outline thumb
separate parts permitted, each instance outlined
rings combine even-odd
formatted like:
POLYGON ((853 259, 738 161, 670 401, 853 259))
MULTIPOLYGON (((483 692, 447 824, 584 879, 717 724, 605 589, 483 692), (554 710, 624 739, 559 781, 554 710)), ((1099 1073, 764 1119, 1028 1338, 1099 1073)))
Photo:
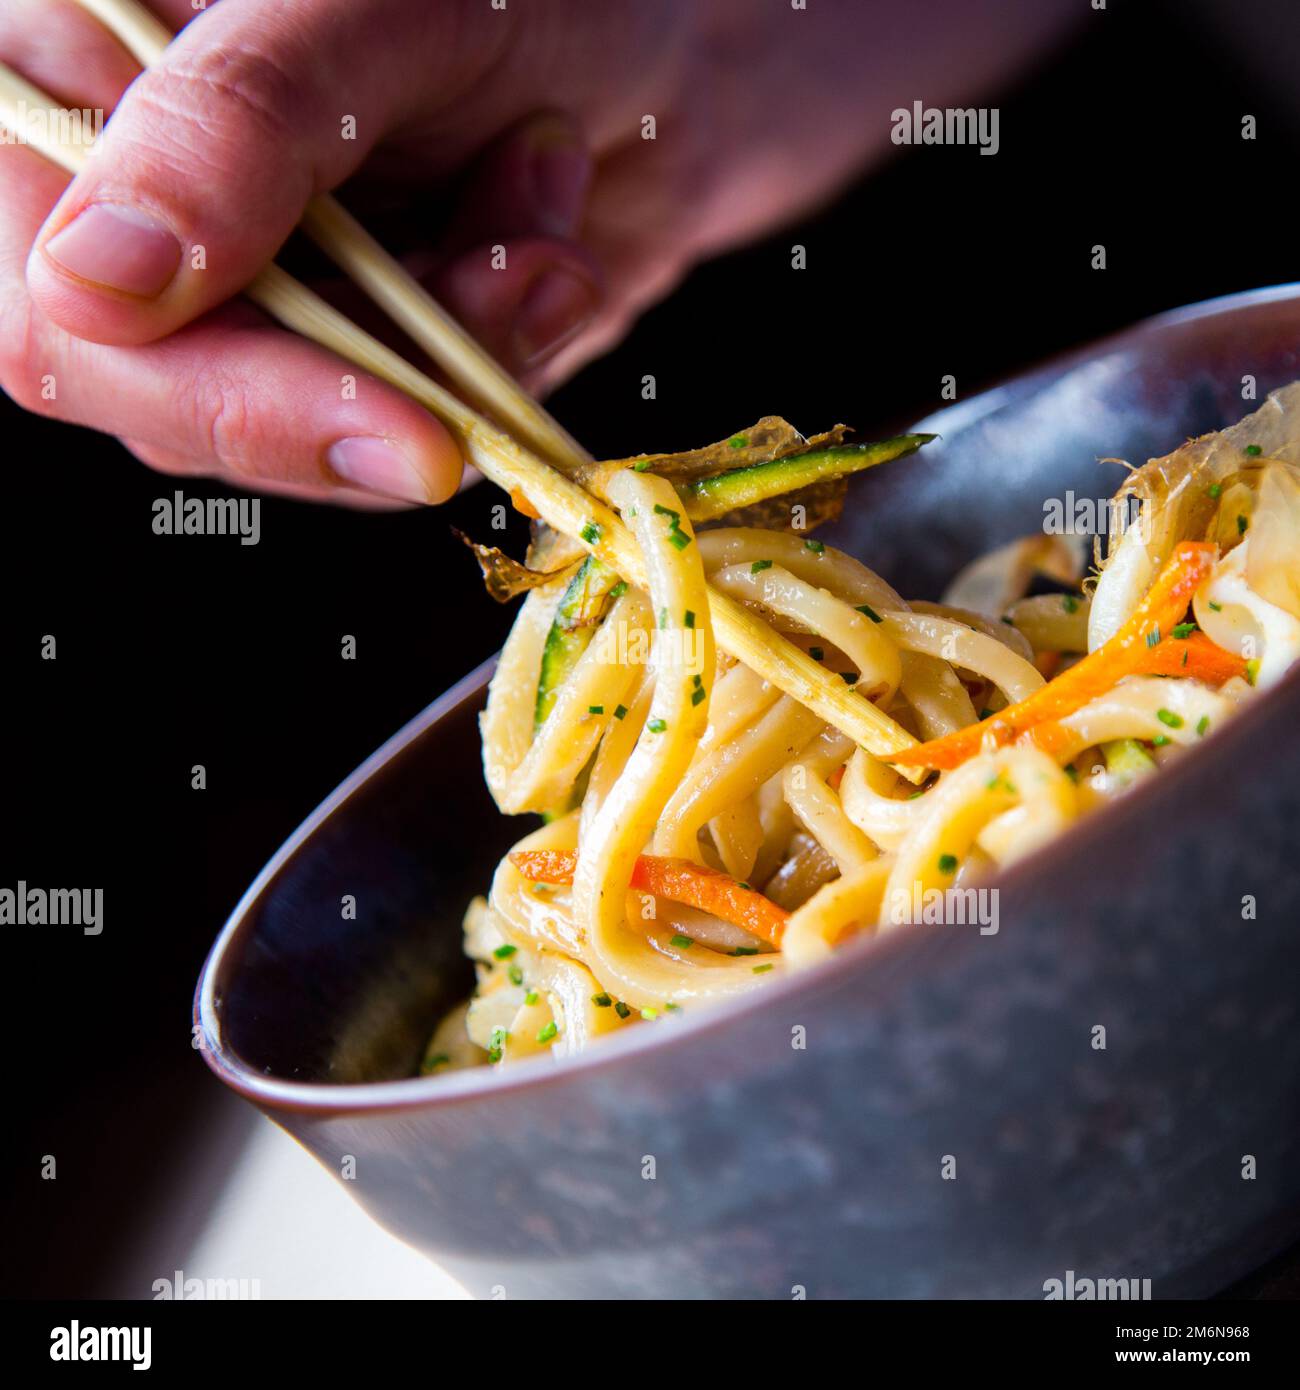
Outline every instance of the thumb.
POLYGON ((162 337, 236 294, 271 260, 292 231, 310 197, 341 182, 359 165, 393 120, 400 84, 392 80, 400 50, 411 42, 394 12, 391 23, 374 23, 370 6, 327 4, 268 7, 256 0, 223 0, 185 28, 155 66, 142 73, 123 95, 96 154, 64 193, 36 239, 27 267, 28 291, 46 316, 75 336, 115 344, 136 344, 162 337))

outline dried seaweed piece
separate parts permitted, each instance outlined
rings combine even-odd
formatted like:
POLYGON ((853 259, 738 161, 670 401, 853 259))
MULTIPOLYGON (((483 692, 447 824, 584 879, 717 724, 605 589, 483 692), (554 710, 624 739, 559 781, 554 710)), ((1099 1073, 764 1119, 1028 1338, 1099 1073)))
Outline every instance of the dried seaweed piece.
POLYGON ((583 551, 570 563, 564 563, 548 569, 535 569, 508 556, 499 548, 478 543, 457 528, 451 527, 452 532, 473 552, 481 570, 488 593, 497 602, 504 603, 539 586, 569 574, 580 561, 583 551))
POLYGON ((612 472, 630 467, 640 471, 650 471, 673 480, 697 478, 773 459, 806 447, 809 442, 791 425, 781 417, 766 416, 749 428, 708 446, 683 452, 640 455, 628 458, 601 462, 595 467, 612 472))

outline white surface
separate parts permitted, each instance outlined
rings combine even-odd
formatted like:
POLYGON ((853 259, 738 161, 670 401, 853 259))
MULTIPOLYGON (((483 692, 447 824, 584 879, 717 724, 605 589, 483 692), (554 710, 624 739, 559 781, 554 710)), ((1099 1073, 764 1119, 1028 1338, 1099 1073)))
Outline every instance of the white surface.
POLYGON ((453 1278, 378 1226, 314 1157, 268 1120, 261 1116, 214 1204, 199 1237, 185 1255, 182 1270, 187 1279, 258 1279, 261 1299, 463 1299, 469 1296, 453 1278))

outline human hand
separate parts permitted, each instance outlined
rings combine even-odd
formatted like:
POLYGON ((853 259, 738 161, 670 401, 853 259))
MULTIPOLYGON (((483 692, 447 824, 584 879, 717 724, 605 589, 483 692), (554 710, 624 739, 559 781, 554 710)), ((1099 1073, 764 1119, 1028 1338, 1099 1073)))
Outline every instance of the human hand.
MULTIPOLYGON (((0 382, 25 407, 114 433, 143 461, 168 473, 213 474, 254 487, 351 501, 361 492, 419 502, 443 500, 460 479, 460 454, 440 423, 401 393, 271 323, 237 293, 281 250, 310 198, 346 182, 365 224, 506 367, 539 391, 611 343, 700 257, 767 226, 828 192, 874 148, 887 149, 887 124, 866 125, 869 78, 876 106, 892 93, 851 40, 875 6, 819 0, 818 14, 733 0, 590 4, 575 0, 494 9, 488 0, 219 0, 194 18, 190 0, 155 0, 155 13, 182 32, 159 65, 144 73, 95 19, 66 0, 2 0, 0 58, 71 107, 101 107, 113 116, 101 149, 73 182, 21 144, 0 148, 0 382), (340 389, 343 374, 359 376, 353 399, 340 389)), ((363 323, 369 309, 346 289, 336 301, 363 323)))

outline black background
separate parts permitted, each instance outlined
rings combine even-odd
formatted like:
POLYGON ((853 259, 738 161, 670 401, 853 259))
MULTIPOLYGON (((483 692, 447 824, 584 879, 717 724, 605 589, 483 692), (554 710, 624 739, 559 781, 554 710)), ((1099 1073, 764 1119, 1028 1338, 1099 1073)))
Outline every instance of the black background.
MULTIPOLYGON (((74 1297, 102 1294, 112 1255, 189 1152, 217 1086, 190 1045, 190 998, 206 949, 246 885, 289 832, 363 758, 422 706, 499 646, 513 614, 488 600, 449 523, 486 538, 496 491, 480 486, 439 511, 376 516, 264 499, 261 544, 242 548, 233 538, 154 536, 151 503, 175 489, 101 436, 25 416, 4 400, 2 593, 4 826, 0 884, 103 885, 106 927, 102 937, 6 929, 0 1036, 10 1140, 2 1146, 6 1293, 74 1297), (357 636, 358 661, 340 661, 341 635, 357 636), (43 1154, 57 1156, 58 1182, 40 1180, 43 1154), (207 767, 207 791, 190 790, 190 767, 207 767), (40 659, 43 635, 57 637, 57 661, 40 659)), ((1179 5, 1116 2, 1015 90, 1001 93, 1001 152, 993 159, 961 147, 913 149, 796 228, 699 270, 616 351, 556 394, 551 409, 599 457, 692 446, 727 435, 765 413, 782 413, 808 433, 843 420, 871 434, 937 409, 941 376, 955 374, 961 395, 1020 367, 1168 307, 1296 277, 1294 194, 1300 139, 1284 112, 1179 5), (790 270, 792 243, 807 246, 808 269, 790 270), (1258 117, 1258 140, 1241 140, 1241 115, 1258 117), (1094 243, 1107 246, 1108 269, 1089 268, 1094 243), (641 400, 641 377, 656 375, 657 400, 641 400)), ((186 478, 187 497, 221 490, 186 478)))

